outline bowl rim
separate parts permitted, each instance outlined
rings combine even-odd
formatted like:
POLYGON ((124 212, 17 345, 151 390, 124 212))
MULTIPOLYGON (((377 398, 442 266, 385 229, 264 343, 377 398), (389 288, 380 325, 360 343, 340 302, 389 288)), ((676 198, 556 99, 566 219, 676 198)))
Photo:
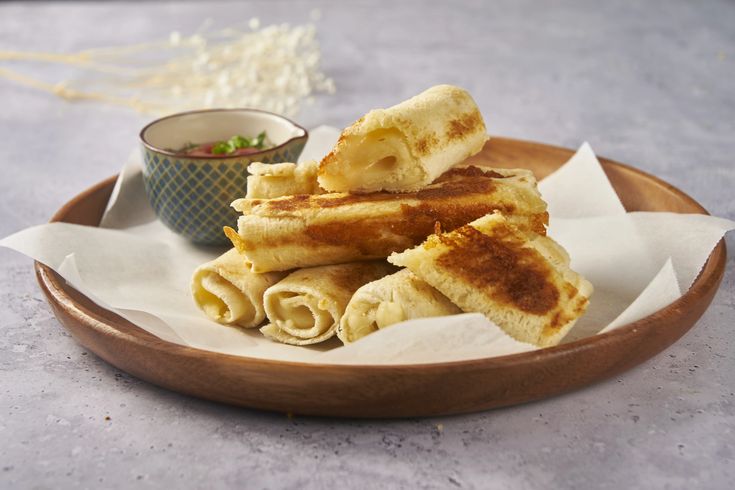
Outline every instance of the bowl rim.
POLYGON ((308 139, 309 133, 305 128, 292 120, 280 114, 264 110, 252 108, 210 108, 185 111, 172 114, 155 119, 144 126, 139 133, 139 139, 142 145, 147 149, 151 151, 169 156, 183 157, 193 160, 222 160, 247 157, 249 159, 256 156, 282 148, 299 139, 308 139), (157 147, 146 141, 144 134, 152 126, 165 120, 192 114, 207 113, 213 113, 216 112, 256 112, 271 115, 281 119, 289 123, 302 131, 302 135, 293 137, 279 145, 244 155, 218 155, 208 156, 186 155, 157 147))

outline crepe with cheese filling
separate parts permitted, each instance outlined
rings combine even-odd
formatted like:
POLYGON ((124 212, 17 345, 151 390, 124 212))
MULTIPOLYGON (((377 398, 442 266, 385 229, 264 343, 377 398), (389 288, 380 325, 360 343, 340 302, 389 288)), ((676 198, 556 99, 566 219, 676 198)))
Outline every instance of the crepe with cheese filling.
POLYGON ((463 89, 448 85, 437 85, 416 96, 390 108, 373 110, 343 131, 335 147, 320 163, 318 180, 322 188, 334 192, 415 191, 429 184, 448 169, 480 151, 488 139, 484 121, 472 97, 463 89))
POLYGON ((544 347, 558 344, 586 309, 593 289, 591 283, 569 268, 569 257, 560 245, 549 238, 519 230, 500 214, 496 213, 476 220, 451 232, 432 235, 420 246, 388 257, 390 262, 408 269, 444 294, 465 312, 481 312, 517 340, 544 347))
POLYGON ((287 274, 283 272, 273 272, 261 274, 252 272, 245 258, 236 249, 232 249, 217 258, 198 267, 192 276, 191 291, 196 304, 208 317, 220 323, 238 325, 244 327, 254 327, 262 323, 265 317, 265 311, 263 307, 263 295, 266 289, 276 283, 287 274))
POLYGON ((445 230, 452 230, 495 210, 502 211, 519 226, 543 234, 548 220, 545 203, 540 197, 533 174, 526 170, 485 169, 472 166, 449 170, 438 181, 417 192, 356 194, 335 193, 316 195, 298 195, 267 200, 239 199, 232 206, 243 214, 238 221, 238 232, 227 228, 226 233, 236 247, 245 254, 256 272, 263 272, 382 258, 420 243, 435 230, 437 223, 445 230))
POLYGON ((324 192, 318 185, 317 178, 318 162, 313 160, 303 162, 298 164, 289 162, 269 164, 258 162, 251 163, 247 168, 247 172, 251 175, 247 176, 247 189, 246 198, 269 199, 284 196, 300 194, 318 194, 324 192))
POLYGON ((337 335, 342 342, 346 344, 357 340, 375 331, 406 320, 420 318, 457 314, 462 312, 448 298, 424 281, 420 279, 407 269, 403 270, 366 284, 357 290, 347 306, 337 331, 337 335))
POLYGON ((362 285, 380 278, 395 271, 395 267, 384 261, 372 261, 308 268, 295 271, 266 291, 264 297, 264 307, 270 323, 261 329, 262 334, 274 340, 293 345, 306 345, 318 343, 333 337, 346 307, 354 292, 362 285))

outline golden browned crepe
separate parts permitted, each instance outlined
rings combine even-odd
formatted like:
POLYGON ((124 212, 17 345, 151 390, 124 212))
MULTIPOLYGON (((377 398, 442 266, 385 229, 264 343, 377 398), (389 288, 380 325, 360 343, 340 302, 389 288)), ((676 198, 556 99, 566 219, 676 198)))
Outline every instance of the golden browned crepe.
POLYGON ((337 335, 342 342, 346 344, 357 340, 375 331, 409 319, 432 317, 461 313, 460 309, 441 293, 407 269, 398 272, 366 284, 358 289, 352 297, 340 322, 337 335))
POLYGON ((518 226, 544 234, 548 219, 546 204, 541 198, 532 174, 526 170, 496 170, 467 167, 450 170, 435 183, 419 191, 402 193, 342 194, 300 195, 267 200, 239 199, 232 205, 243 214, 238 221, 238 234, 233 230, 226 231, 234 245, 245 254, 256 272, 265 272, 382 258, 420 243, 439 226, 444 230, 452 230, 488 213, 499 210, 511 217, 518 226))
POLYGON ((217 258, 198 267, 192 276, 191 291, 196 304, 209 318, 224 324, 232 324, 244 327, 254 327, 262 323, 265 317, 263 305, 263 295, 266 289, 284 277, 287 273, 273 272, 263 274, 253 273, 245 258, 236 249, 232 249, 217 258))
POLYGON ((486 128, 482 117, 472 97, 463 89, 449 85, 438 85, 393 107, 371 111, 352 125, 344 130, 333 150, 321 161, 318 180, 322 188, 332 192, 415 191, 429 184, 448 169, 480 151, 487 140, 486 128))
POLYGON ((450 170, 435 183, 415 192, 400 193, 344 194, 300 195, 267 200, 241 199, 234 202, 233 207, 244 214, 238 220, 238 232, 228 229, 227 234, 239 250, 246 255, 256 273, 380 258, 419 244, 439 226, 444 230, 452 230, 488 213, 499 210, 506 214, 520 227, 544 233, 548 217, 545 203, 541 198, 532 174, 526 170, 498 170, 466 167, 450 170))
POLYGON ((445 295, 465 312, 481 312, 517 340, 544 347, 558 344, 586 309, 593 288, 589 282, 569 268, 569 259, 565 251, 550 238, 519 230, 498 212, 476 220, 451 232, 432 235, 420 246, 388 257, 390 262, 407 268, 445 295))
POLYGON ((318 343, 333 337, 347 305, 354 292, 361 286, 391 273, 397 269, 384 261, 370 261, 301 269, 292 273, 266 291, 264 295, 264 306, 270 323, 261 329, 262 333, 273 340, 294 345, 306 345, 318 343))
POLYGON ((317 178, 318 162, 312 160, 303 162, 298 164, 289 162, 268 164, 257 162, 251 163, 246 170, 250 174, 247 178, 247 191, 246 198, 269 199, 284 196, 300 194, 317 194, 325 192, 318 185, 317 178))

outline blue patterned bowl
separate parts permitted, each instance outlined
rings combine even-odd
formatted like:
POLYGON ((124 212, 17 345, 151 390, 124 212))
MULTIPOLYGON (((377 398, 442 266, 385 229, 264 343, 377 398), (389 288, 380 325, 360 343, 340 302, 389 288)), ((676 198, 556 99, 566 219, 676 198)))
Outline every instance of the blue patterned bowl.
POLYGON ((176 114, 159 119, 145 126, 140 133, 143 153, 143 178, 147 196, 160 220, 172 230, 199 244, 220 245, 229 243, 223 232, 223 226, 236 227, 238 215, 230 206, 231 202, 246 195, 247 187, 247 166, 253 162, 273 163, 282 162, 295 162, 301 153, 309 136, 305 129, 280 115, 253 109, 213 109, 176 114), (266 134, 273 147, 258 152, 239 156, 189 156, 175 151, 191 143, 200 144, 228 139, 235 135, 253 137, 266 130, 266 134))

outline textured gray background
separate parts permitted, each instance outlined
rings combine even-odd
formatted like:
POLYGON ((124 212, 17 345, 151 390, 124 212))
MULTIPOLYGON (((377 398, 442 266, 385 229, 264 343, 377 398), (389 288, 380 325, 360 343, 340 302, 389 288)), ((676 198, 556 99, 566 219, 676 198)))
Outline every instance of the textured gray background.
MULTIPOLYGON (((620 377, 552 400, 473 415, 397 421, 347 421, 296 417, 230 408, 174 394, 128 377, 85 351, 69 337, 54 318, 35 283, 29 259, 0 248, 0 488, 250 487, 275 488, 731 488, 735 475, 735 275, 730 258, 722 288, 698 326, 665 353, 620 377)), ((221 27, 257 14, 264 23, 305 21, 316 5, 323 14, 318 26, 326 70, 337 82, 338 95, 323 99, 298 118, 306 127, 322 123, 343 126, 371 108, 391 104, 438 82, 461 84, 476 97, 492 133, 575 147, 585 139, 602 155, 633 164, 676 185, 703 203, 714 214, 735 219, 735 81, 735 5, 732 1, 530 2, 271 2, 227 4, 70 3, 0 4, 0 49, 63 51, 161 38, 173 30, 192 31, 208 16, 221 27)), ((89 104, 72 105, 0 80, 0 236, 43 221, 73 195, 119 169, 147 118, 118 108, 89 104)))

